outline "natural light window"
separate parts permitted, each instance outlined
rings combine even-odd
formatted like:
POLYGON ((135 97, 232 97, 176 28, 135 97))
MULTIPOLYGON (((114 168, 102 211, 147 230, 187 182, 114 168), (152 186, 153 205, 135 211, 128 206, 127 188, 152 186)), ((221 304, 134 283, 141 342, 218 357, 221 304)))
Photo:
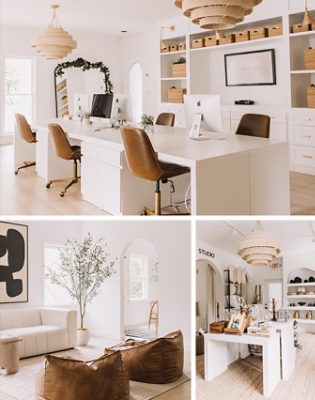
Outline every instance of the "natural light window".
POLYGON ((141 67, 139 63, 135 63, 131 68, 129 72, 129 90, 131 102, 132 118, 132 122, 140 122, 141 116, 143 112, 142 84, 142 71, 141 67))
POLYGON ((146 300, 148 297, 148 282, 147 261, 147 257, 143 255, 137 254, 129 254, 129 269, 128 267, 129 274, 129 301, 138 300, 146 300))
MULTIPOLYGON (((45 270, 44 301, 44 306, 61 305, 67 305, 74 304, 74 302, 67 291, 58 285, 51 283, 49 279, 46 276, 46 272, 45 270)), ((50 244, 44 244, 44 263, 45 269, 48 267, 56 271, 60 270, 59 269, 59 249, 66 247, 50 244)))
POLYGON ((26 58, 5 58, 5 74, 4 78, 5 92, 4 129, 4 133, 9 134, 14 133, 15 119, 14 114, 18 112, 24 115, 31 123, 33 111, 33 63, 32 59, 26 58))

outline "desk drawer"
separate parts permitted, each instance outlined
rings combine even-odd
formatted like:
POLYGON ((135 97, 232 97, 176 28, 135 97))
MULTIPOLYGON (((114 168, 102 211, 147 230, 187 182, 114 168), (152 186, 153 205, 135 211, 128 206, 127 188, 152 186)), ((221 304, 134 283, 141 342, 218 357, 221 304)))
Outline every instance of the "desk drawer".
POLYGON ((82 142, 81 146, 81 150, 83 157, 98 161, 99 159, 99 147, 90 143, 82 142))
POLYGON ((309 113, 300 114, 298 113, 293 113, 292 117, 292 121, 293 125, 313 126, 315 126, 315 114, 309 113))
POLYGON ((293 136, 293 140, 294 144, 304 145, 309 146, 315 146, 315 127, 310 127, 298 126, 294 126, 292 130, 293 136))
POLYGON ((100 150, 100 161, 106 164, 119 168, 121 165, 121 152, 117 150, 114 150, 109 148, 101 147, 100 150))
POLYGON ((293 160, 290 160, 294 163, 302 165, 311 167, 315 167, 315 150, 314 148, 310 148, 299 146, 292 146, 291 153, 292 157, 293 155, 293 160))

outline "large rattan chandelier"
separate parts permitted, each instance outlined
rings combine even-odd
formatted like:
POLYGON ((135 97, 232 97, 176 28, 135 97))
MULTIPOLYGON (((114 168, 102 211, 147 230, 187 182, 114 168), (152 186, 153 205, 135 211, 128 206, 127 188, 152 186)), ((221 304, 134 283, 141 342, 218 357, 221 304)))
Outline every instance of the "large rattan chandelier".
POLYGON ((280 245, 278 241, 274 239, 272 235, 264 231, 263 227, 258 220, 252 231, 248 234, 240 241, 238 249, 238 254, 249 264, 255 266, 264 266, 268 265, 279 255, 280 251, 280 245))
POLYGON ((199 25, 201 28, 213 30, 220 30, 233 28, 238 23, 242 22, 245 16, 251 14, 254 7, 261 3, 264 0, 174 0, 174 4, 178 7, 182 9, 183 14, 187 17, 191 18, 192 22, 199 25))
POLYGON ((40 32, 38 36, 32 41, 31 46, 43 57, 49 60, 61 59, 65 57, 72 52, 72 50, 76 48, 77 44, 70 34, 62 28, 58 20, 56 14, 56 10, 60 7, 57 5, 52 5, 53 13, 52 19, 48 28, 40 32))

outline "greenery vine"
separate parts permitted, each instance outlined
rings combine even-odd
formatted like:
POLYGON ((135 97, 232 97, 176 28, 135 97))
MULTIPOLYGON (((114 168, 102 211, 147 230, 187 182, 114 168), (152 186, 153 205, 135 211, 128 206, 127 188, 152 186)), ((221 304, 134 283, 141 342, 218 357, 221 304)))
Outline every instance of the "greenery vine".
POLYGON ((101 62, 92 63, 82 58, 77 58, 79 59, 58 64, 55 69, 55 77, 62 77, 65 71, 64 70, 68 68, 80 68, 85 71, 92 69, 99 69, 104 75, 105 93, 108 94, 113 94, 113 85, 110 79, 110 71, 108 67, 101 62))

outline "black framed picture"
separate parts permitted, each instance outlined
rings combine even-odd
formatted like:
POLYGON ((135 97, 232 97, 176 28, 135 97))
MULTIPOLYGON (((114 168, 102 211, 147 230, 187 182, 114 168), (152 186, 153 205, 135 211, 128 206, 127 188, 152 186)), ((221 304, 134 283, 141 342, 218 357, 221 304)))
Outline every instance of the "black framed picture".
POLYGON ((28 226, 20 224, 0 221, 0 303, 13 303, 28 302, 28 226))
POLYGON ((275 49, 263 50, 246 52, 229 54, 225 54, 225 72, 226 86, 248 86, 271 85, 276 85, 276 74, 275 53, 275 49))

